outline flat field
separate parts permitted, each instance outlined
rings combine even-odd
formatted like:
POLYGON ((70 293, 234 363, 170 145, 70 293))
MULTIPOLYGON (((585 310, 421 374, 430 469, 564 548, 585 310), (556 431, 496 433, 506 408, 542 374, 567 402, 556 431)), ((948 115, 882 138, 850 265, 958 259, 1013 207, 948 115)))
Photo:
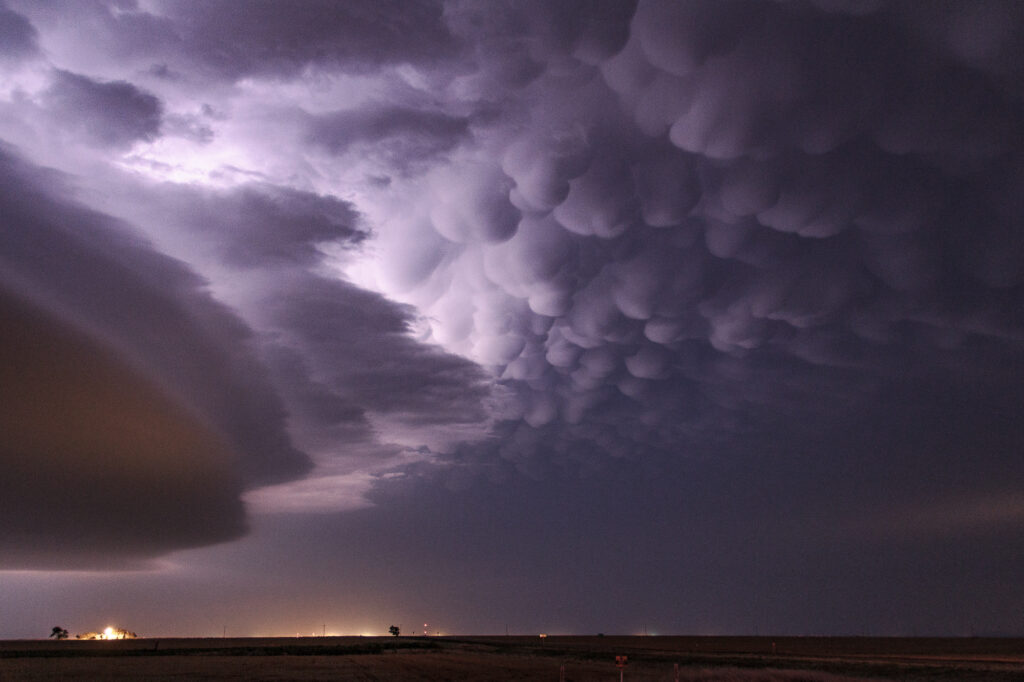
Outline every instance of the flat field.
POLYGON ((441 637, 340 637, 191 639, 151 638, 117 641, 74 641, 18 640, 0 641, 0 681, 39 680, 268 680, 462 681, 539 680, 582 682, 619 680, 615 655, 628 656, 624 680, 651 682, 677 680, 690 682, 698 680, 729 682, 838 682, 854 680, 970 680, 1004 682, 1024 680, 1024 640, 1005 638, 907 638, 596 636, 507 637, 495 636, 449 636, 441 637))

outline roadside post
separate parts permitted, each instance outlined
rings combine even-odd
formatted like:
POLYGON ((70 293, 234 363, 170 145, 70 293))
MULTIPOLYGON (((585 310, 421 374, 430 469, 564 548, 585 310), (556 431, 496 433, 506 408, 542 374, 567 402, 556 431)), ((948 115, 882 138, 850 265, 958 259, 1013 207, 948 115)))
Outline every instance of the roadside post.
POLYGON ((620 682, 623 682, 624 676, 624 670, 626 666, 628 661, 628 657, 624 655, 616 655, 615 659, 616 661, 616 665, 620 671, 620 682))

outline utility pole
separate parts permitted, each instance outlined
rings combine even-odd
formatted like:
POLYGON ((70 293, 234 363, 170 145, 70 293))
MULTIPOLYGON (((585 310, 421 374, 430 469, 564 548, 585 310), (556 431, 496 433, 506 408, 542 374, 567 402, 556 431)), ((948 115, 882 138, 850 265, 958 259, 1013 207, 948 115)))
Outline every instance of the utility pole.
POLYGON ((323 624, 322 629, 322 637, 325 637, 326 635, 326 626, 327 625, 323 624))

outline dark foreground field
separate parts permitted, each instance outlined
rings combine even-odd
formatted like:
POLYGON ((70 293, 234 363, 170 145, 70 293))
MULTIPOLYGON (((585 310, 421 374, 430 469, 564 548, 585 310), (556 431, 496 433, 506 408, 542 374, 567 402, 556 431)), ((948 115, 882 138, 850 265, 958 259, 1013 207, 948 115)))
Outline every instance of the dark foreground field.
POLYGON ((478 680, 559 680, 563 665, 565 681, 618 681, 615 655, 628 655, 625 681, 669 681, 677 679, 743 682, 801 680, 808 682, 838 682, 846 680, 1024 680, 1024 639, 969 639, 698 637, 452 637, 355 637, 230 639, 142 639, 122 641, 0 641, 0 680, 385 680, 389 681, 478 680))

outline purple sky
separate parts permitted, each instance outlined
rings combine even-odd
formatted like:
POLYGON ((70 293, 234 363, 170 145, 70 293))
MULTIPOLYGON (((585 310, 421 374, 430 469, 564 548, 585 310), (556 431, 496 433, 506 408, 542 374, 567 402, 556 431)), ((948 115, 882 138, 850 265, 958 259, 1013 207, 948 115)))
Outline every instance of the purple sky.
POLYGON ((1024 4, 1013 1, 936 2, 847 0, 314 2, 116 0, 0 1, 0 638, 45 636, 56 623, 78 633, 111 625, 150 635, 382 634, 390 623, 456 632, 589 633, 1024 634, 1024 418, 1024 4))

